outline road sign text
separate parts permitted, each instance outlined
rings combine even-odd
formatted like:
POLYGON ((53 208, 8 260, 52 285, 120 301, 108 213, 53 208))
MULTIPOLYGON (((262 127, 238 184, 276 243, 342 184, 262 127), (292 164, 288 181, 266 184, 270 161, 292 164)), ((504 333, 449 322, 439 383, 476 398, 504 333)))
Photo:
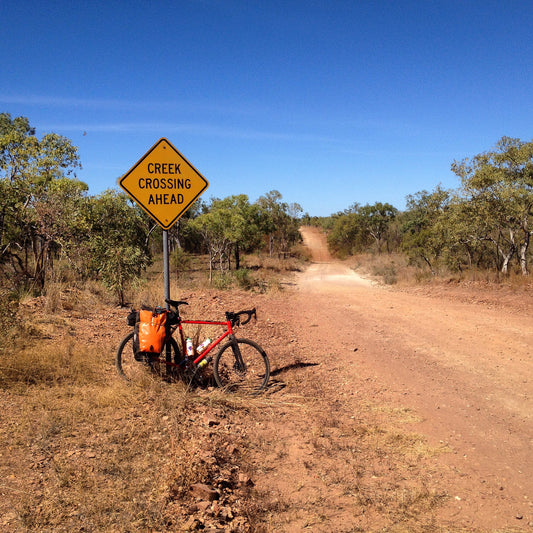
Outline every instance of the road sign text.
POLYGON ((169 174, 181 174, 180 169, 181 164, 169 163, 148 163, 147 167, 148 173, 169 174))
POLYGON ((184 203, 184 198, 183 194, 150 194, 148 201, 148 205, 175 205, 184 203))
POLYGON ((119 181, 119 185, 131 196, 164 230, 168 230, 176 221, 193 203, 203 192, 208 186, 208 182, 172 145, 167 139, 161 138, 119 181))
POLYGON ((191 189, 191 184, 190 179, 176 178, 139 178, 138 185, 140 189, 191 189))

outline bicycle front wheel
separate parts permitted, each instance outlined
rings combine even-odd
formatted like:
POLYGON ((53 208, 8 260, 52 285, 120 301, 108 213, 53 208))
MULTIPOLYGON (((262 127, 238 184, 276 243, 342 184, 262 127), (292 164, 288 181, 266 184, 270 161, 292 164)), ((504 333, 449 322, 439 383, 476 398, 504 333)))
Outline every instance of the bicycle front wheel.
POLYGON ((241 392, 245 394, 256 394, 267 386, 270 374, 270 366, 267 354, 256 342, 246 339, 233 339, 221 347, 214 360, 214 374, 217 385, 233 392, 241 392))
POLYGON ((162 377, 172 377, 174 374, 174 367, 165 363, 178 363, 181 359, 179 348, 174 338, 167 339, 160 355, 151 359, 144 359, 140 361, 135 359, 134 340, 135 333, 131 331, 123 340, 119 346, 116 355, 115 362, 119 375, 128 381, 140 381, 149 376, 159 375, 162 377))

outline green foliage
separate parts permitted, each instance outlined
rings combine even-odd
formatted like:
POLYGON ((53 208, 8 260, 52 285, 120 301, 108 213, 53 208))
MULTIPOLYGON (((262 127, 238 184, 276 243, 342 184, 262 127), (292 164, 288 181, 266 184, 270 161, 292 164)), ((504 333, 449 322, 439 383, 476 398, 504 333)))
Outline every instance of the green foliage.
POLYGON ((426 262, 432 272, 435 273, 434 264, 441 255, 444 245, 443 239, 438 229, 437 222, 446 210, 450 199, 450 193, 439 186, 431 193, 423 191, 407 197, 408 210, 402 217, 402 248, 412 259, 421 258, 426 262))
MULTIPOLYGON (((533 143, 503 136, 492 150, 452 164, 452 170, 461 179, 461 188, 454 192, 437 187, 433 192, 421 191, 407 197, 407 208, 402 214, 390 204, 378 202, 372 205, 355 204, 344 212, 323 218, 303 216, 300 205, 285 203, 277 190, 270 191, 252 204, 244 194, 213 200, 208 205, 199 199, 169 231, 172 266, 179 271, 186 269, 190 260, 187 252, 209 253, 210 280, 217 269, 216 283, 221 286, 237 284, 245 288, 253 287, 255 282, 250 271, 241 268, 241 254, 267 248, 271 257, 286 258, 300 240, 299 225, 303 222, 319 226, 328 231, 328 243, 333 252, 341 256, 367 251, 381 253, 402 249, 414 264, 424 262, 432 274, 442 267, 456 271, 468 269, 495 269, 507 274, 513 266, 527 276, 531 252, 529 245, 532 233, 533 199, 533 143)), ((91 198, 86 184, 76 179, 75 171, 80 165, 77 148, 65 137, 50 132, 39 139, 26 117, 13 118, 7 113, 0 113, 0 290, 12 294, 16 291, 44 292, 47 280, 72 280, 74 275, 82 279, 101 279, 115 294, 122 305, 127 289, 151 262, 151 253, 160 253, 160 230, 148 216, 125 195, 111 189, 91 198)), ((396 274, 391 271, 387 275, 392 280, 396 274)))
POLYGON ((407 210, 399 214, 391 205, 378 203, 372 206, 360 206, 355 204, 346 212, 315 222, 329 229, 328 242, 332 250, 342 256, 367 251, 372 243, 379 254, 386 245, 387 251, 394 250, 399 243, 413 263, 424 262, 434 275, 441 266, 456 272, 474 268, 494 268, 506 274, 515 260, 524 275, 528 275, 528 264, 531 254, 529 247, 532 232, 533 200, 533 142, 524 142, 504 136, 492 150, 452 164, 452 169, 461 179, 462 188, 456 192, 444 190, 439 185, 433 192, 421 191, 407 197, 407 210))
POLYGON ((121 305, 125 305, 125 292, 128 286, 138 278, 143 270, 149 265, 151 260, 148 248, 148 236, 151 222, 141 209, 132 204, 126 195, 113 190, 109 190, 96 197, 91 198, 88 218, 90 229, 87 244, 90 256, 88 266, 91 272, 99 275, 106 286, 115 292, 121 305))
POLYGON ((503 273, 507 273, 512 259, 517 258, 523 275, 528 275, 528 260, 529 244, 532 232, 531 221, 533 214, 533 142, 523 142, 518 139, 502 137, 493 150, 474 156, 471 161, 467 159, 452 164, 452 170, 460 177, 465 198, 476 206, 479 211, 477 218, 480 225, 479 238, 489 241, 494 245, 499 261, 499 267, 503 273))
POLYGON ((390 231, 394 220, 398 212, 391 204, 379 202, 373 205, 366 205, 359 209, 359 213, 366 232, 374 239, 378 253, 382 252, 383 245, 385 244, 389 253, 391 249, 390 231))
POLYGON ((115 291, 123 303, 125 286, 133 280, 148 263, 147 238, 150 225, 146 217, 123 196, 109 190, 98 197, 87 197, 87 185, 76 179, 74 171, 80 166, 77 150, 68 139, 51 132, 38 140, 26 117, 11 118, 9 114, 3 112, 0 116, 0 263, 3 285, 9 288, 25 285, 39 292, 43 291, 48 278, 58 274, 55 263, 66 264, 82 278, 98 276, 115 291))
POLYGON ((240 269, 240 253, 245 252, 253 252, 261 247, 265 237, 268 236, 270 253, 276 251, 280 254, 288 254, 290 248, 300 237, 298 230, 299 223, 296 217, 301 211, 300 206, 280 203, 281 195, 276 190, 251 205, 246 195, 231 196, 224 199, 214 199, 209 206, 205 205, 202 213, 188 222, 188 230, 192 233, 200 236, 209 254, 210 281, 213 281, 213 269, 217 268, 221 273, 231 270, 232 260, 236 271, 240 269))
POLYGON ((242 289, 246 290, 250 290, 256 285, 256 281, 253 276, 252 272, 248 269, 241 269, 234 271, 234 277, 238 285, 242 289))
POLYGON ((119 300, 120 305, 125 306, 125 292, 129 284, 139 276, 140 270, 146 267, 148 262, 147 257, 142 250, 137 247, 126 244, 115 244, 110 246, 101 236, 93 244, 93 250, 98 256, 98 271, 104 284, 116 294, 119 300))
POLYGON ((269 254, 271 257, 276 253, 280 256, 286 256, 289 252, 291 247, 299 241, 301 237, 298 230, 300 225, 300 216, 303 211, 300 205, 296 203, 288 204, 282 201, 282 195, 278 191, 273 190, 258 199, 257 204, 261 210, 262 214, 262 230, 268 237, 269 254))
POLYGON ((343 213, 336 215, 328 237, 328 244, 335 253, 341 257, 369 250, 371 243, 375 244, 377 252, 381 253, 384 245, 389 253, 394 246, 393 231, 393 223, 399 211, 390 204, 377 203, 373 205, 360 206, 355 204, 343 213))
POLYGON ((175 271, 179 277, 182 273, 190 268, 191 263, 191 259, 190 255, 181 248, 176 248, 171 252, 170 257, 170 265, 175 271))
POLYGON ((346 214, 338 215, 328 236, 328 245, 337 256, 344 257, 363 251, 368 247, 371 241, 368 234, 365 230, 365 226, 361 217, 357 212, 347 212, 346 214))
POLYGON ((72 239, 76 231, 77 220, 72 220, 69 215, 72 209, 76 210, 87 189, 85 184, 67 178, 80 166, 76 148, 64 137, 51 133, 39 140, 26 117, 11 118, 9 114, 1 113, 0 121, 0 263, 6 276, 13 284, 26 283, 40 289, 44 288, 46 276, 52 266, 54 257, 65 241, 72 239))

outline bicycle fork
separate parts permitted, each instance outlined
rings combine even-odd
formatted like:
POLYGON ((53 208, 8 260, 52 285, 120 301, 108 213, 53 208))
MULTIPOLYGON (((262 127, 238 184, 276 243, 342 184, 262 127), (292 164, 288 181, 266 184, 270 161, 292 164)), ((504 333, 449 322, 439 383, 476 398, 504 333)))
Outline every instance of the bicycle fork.
POLYGON ((229 338, 235 360, 234 364, 234 368, 236 371, 244 374, 246 371, 246 367, 243 360, 241 351, 239 345, 236 341, 235 335, 230 335, 229 338))

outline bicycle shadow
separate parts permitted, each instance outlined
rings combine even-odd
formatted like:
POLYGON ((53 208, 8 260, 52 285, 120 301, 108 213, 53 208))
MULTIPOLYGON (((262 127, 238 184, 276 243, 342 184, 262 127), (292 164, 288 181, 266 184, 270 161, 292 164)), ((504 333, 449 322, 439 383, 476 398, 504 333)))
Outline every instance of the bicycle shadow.
POLYGON ((303 368, 313 366, 317 366, 321 363, 305 362, 296 362, 277 369, 271 371, 270 375, 274 377, 294 369, 301 368, 303 368))
POLYGON ((315 366, 317 366, 321 363, 311 362, 297 362, 278 368, 270 372, 270 380, 267 386, 267 390, 269 393, 273 393, 277 392, 282 389, 287 385, 280 379, 276 379, 277 377, 293 370, 301 368, 305 368, 315 366))

